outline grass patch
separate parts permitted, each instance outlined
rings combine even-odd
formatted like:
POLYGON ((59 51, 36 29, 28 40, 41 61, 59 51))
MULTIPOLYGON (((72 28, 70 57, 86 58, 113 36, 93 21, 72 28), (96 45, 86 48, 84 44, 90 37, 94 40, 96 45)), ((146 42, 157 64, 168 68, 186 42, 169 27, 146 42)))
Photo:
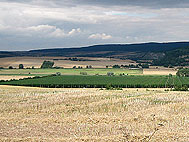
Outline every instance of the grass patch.
POLYGON ((80 75, 80 72, 85 72, 89 75, 95 75, 97 74, 102 75, 106 75, 108 71, 109 72, 112 72, 117 75, 122 74, 128 74, 132 75, 137 74, 141 74, 144 72, 140 69, 133 70, 125 69, 121 69, 101 68, 84 69, 77 69, 68 68, 64 69, 14 69, 8 70, 6 69, 0 70, 0 75, 25 75, 31 73, 29 74, 36 75, 43 75, 56 74, 54 73, 59 72, 64 75, 80 75))

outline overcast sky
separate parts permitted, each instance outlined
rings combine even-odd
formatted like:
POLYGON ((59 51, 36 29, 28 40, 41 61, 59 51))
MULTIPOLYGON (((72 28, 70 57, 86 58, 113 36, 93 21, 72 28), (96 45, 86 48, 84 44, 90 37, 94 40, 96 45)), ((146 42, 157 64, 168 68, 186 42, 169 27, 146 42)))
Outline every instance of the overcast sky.
POLYGON ((0 0, 0 50, 24 50, 48 48, 61 47, 76 47, 96 44, 115 43, 129 43, 152 42, 184 41, 188 41, 189 37, 189 0, 0 0))

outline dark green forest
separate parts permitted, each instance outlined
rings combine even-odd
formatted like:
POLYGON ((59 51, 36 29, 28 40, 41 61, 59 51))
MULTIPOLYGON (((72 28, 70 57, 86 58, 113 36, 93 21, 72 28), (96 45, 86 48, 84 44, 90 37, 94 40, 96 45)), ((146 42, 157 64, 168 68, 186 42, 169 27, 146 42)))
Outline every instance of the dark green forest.
POLYGON ((153 61, 153 65, 160 66, 170 67, 173 66, 189 66, 189 47, 184 47, 186 48, 181 48, 170 51, 165 52, 165 56, 164 57, 157 60, 155 60, 153 61))

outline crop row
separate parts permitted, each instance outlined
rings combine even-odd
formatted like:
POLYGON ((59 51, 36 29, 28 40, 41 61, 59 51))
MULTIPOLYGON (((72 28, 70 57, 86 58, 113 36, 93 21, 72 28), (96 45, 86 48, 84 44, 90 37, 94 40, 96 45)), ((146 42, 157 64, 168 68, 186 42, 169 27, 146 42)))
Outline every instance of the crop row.
POLYGON ((51 76, 38 78, 26 79, 16 80, 4 82, 1 82, 0 84, 7 85, 28 86, 38 87, 65 88, 84 88, 82 87, 91 88, 97 88, 106 87, 107 85, 111 85, 112 87, 133 88, 157 88, 174 87, 174 85, 185 85, 189 86, 189 78, 187 77, 179 77, 159 76, 78 76, 70 75, 68 76, 51 76))

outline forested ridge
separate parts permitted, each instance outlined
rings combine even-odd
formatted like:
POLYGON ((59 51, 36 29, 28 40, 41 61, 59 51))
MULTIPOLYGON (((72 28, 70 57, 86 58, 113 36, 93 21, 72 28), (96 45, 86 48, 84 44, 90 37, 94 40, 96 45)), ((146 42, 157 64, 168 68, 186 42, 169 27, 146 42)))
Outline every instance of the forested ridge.
POLYGON ((185 66, 189 65, 189 42, 171 42, 167 43, 149 43, 127 44, 114 44, 96 45, 84 47, 76 48, 65 48, 43 49, 38 50, 22 51, 16 51, 12 52, 4 51, 0 51, 0 58, 7 57, 18 57, 22 56, 39 57, 49 56, 54 57, 108 57, 112 58, 129 59, 134 60, 139 62, 142 60, 152 60, 152 65, 163 66, 185 66))

